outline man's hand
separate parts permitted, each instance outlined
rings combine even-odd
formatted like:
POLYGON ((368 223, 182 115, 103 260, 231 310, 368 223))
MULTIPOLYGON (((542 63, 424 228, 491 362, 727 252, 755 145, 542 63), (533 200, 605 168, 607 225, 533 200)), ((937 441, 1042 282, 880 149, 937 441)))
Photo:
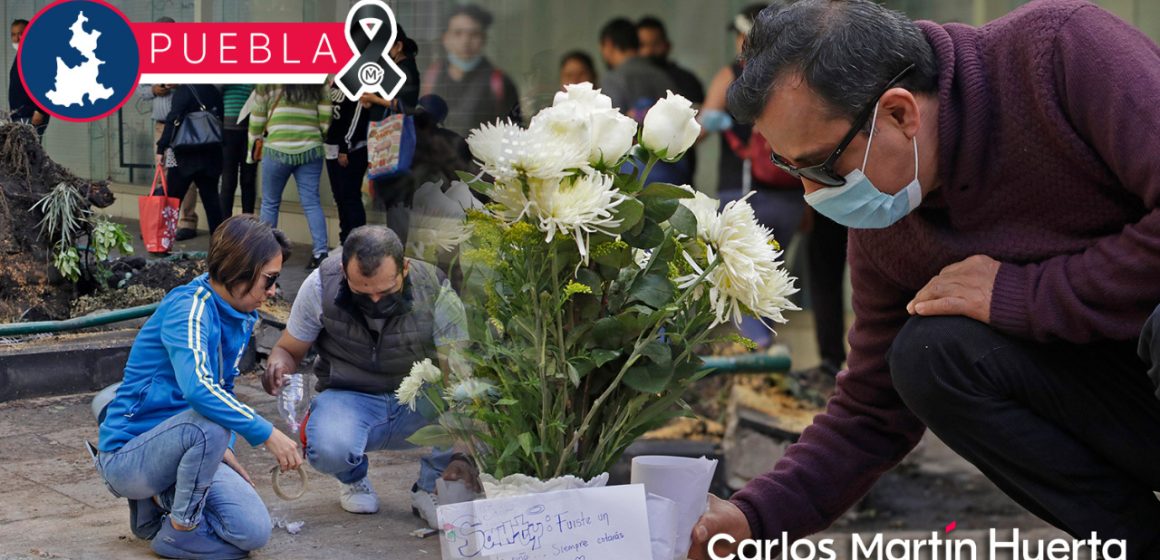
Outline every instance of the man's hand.
POLYGON ((266 448, 277 460, 280 468, 282 472, 296 469, 300 467, 302 463, 302 455, 299 451, 297 443, 279 430, 274 429, 269 437, 264 444, 266 448))
POLYGON ((233 451, 227 448, 223 460, 224 463, 235 471, 248 483, 252 486, 254 486, 254 484, 246 469, 241 465, 233 451))
POLYGON ((999 262, 985 255, 975 255, 963 261, 948 266, 926 284, 906 306, 909 314, 925 316, 956 315, 967 317, 989 324, 991 300, 995 281, 1000 266, 999 262))
POLYGON ((349 165, 349 159, 348 154, 343 153, 339 153, 337 157, 337 161, 338 165, 345 168, 349 165))
POLYGON ((715 551, 718 557, 725 557, 737 550, 737 543, 752 537, 748 520, 744 513, 734 504, 710 494, 708 509, 693 528, 692 543, 688 556, 692 560, 708 560, 712 558, 708 552, 708 543, 716 534, 727 534, 733 537, 734 542, 730 544, 727 540, 718 542, 715 551))
POLYGON ((45 115, 39 111, 34 111, 32 116, 29 122, 34 126, 39 126, 45 123, 45 115))
POLYGON ((271 353, 267 360, 267 365, 262 377, 262 384, 265 391, 270 395, 277 396, 280 392, 283 385, 286 381, 286 377, 294 373, 296 369, 295 364, 292 363, 292 359, 285 351, 279 352, 276 347, 271 353))
POLYGON ((153 84, 151 90, 152 88, 152 93, 156 96, 162 97, 170 94, 170 89, 166 85, 162 84, 153 84))
POLYGON ((483 492, 477 468, 467 460, 458 457, 453 459, 443 473, 442 478, 447 481, 462 481, 476 494, 483 492))

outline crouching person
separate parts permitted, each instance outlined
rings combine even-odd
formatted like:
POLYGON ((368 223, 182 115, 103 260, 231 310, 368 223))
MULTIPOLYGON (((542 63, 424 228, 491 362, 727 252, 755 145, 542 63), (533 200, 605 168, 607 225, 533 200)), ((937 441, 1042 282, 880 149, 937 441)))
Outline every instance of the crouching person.
MULTIPOLYGON (((333 253, 304 281, 295 300, 287 326, 270 356, 263 382, 268 392, 277 395, 287 375, 294 372, 313 344, 318 354, 312 367, 318 379, 317 392, 304 427, 306 457, 315 470, 335 476, 341 484, 340 505, 347 512, 365 514, 378 512, 378 498, 369 480, 367 451, 412 448, 406 440, 429 421, 397 400, 395 392, 415 362, 431 358, 446 370, 452 349, 467 342, 465 312, 462 303, 436 266, 404 257, 404 249, 395 232, 383 226, 367 225, 352 230, 339 252, 333 253)), ((448 450, 436 449, 422 460, 418 479, 411 489, 413 513, 435 527, 436 479, 462 480, 478 492, 478 480, 468 460, 448 450)))
POLYGON ((136 337, 126 365, 124 379, 101 422, 99 453, 94 460, 109 490, 116 496, 129 499, 131 527, 139 538, 152 540, 152 550, 163 557, 187 559, 240 559, 266 544, 272 530, 267 510, 232 450, 236 433, 252 445, 264 445, 274 456, 283 470, 299 468, 302 460, 296 443, 232 394, 238 365, 258 316, 255 310, 272 294, 289 246, 283 235, 251 215, 238 215, 224 222, 214 233, 208 255, 208 272, 169 293, 136 337))

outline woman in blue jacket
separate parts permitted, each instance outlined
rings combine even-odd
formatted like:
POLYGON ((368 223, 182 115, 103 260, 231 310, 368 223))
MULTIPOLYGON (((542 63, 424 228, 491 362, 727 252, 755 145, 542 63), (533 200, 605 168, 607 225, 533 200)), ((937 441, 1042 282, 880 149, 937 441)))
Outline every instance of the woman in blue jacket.
POLYGON ((296 443, 232 394, 238 366, 258 316, 256 310, 272 294, 289 246, 284 235, 251 215, 238 215, 223 222, 213 235, 208 255, 208 272, 171 291, 137 335, 126 366, 124 378, 100 426, 100 444, 96 464, 110 492, 129 499, 134 534, 151 541, 154 552, 165 557, 195 559, 241 559, 267 542, 272 527, 265 507, 231 449, 237 434, 254 446, 263 445, 274 455, 283 471, 300 467, 302 459, 296 443))

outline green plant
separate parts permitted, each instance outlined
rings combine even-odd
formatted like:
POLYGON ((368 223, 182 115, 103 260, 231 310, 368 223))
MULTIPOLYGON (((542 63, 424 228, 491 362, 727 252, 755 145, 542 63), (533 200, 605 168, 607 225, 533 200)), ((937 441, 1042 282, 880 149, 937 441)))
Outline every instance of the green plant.
POLYGON ((43 217, 38 224, 42 238, 50 241, 53 247, 52 263, 66 279, 76 282, 85 274, 102 284, 109 274, 103 264, 113 249, 125 254, 133 253, 132 239, 124 226, 113 222, 104 216, 95 214, 89 209, 84 197, 75 187, 62 182, 55 187, 31 208, 35 211, 43 212, 43 217), (84 259, 76 247, 85 236, 88 241, 84 259), (90 262, 89 254, 95 257, 95 262, 90 262))
POLYGON ((498 478, 517 473, 547 478, 570 474, 588 478, 607 471, 638 436, 688 412, 681 396, 687 386, 705 374, 694 350, 710 339, 713 326, 749 314, 784 323, 781 311, 795 307, 786 298, 797 290, 779 262, 780 251, 769 230, 757 224, 752 208, 743 198, 717 212, 718 202, 691 188, 644 180, 657 161, 679 159, 699 132, 686 99, 659 102, 645 119, 640 145, 632 145, 637 125, 611 109, 607 98, 589 89, 569 90, 569 97, 537 115, 527 130, 510 123, 483 127, 467 141, 494 183, 469 178, 472 187, 493 199, 487 210, 467 212, 471 234, 460 253, 472 344, 467 354, 472 367, 442 375, 428 363, 418 363, 400 389, 399 400, 425 408, 438 422, 417 432, 410 441, 425 445, 461 444, 470 450, 482 471, 498 478))

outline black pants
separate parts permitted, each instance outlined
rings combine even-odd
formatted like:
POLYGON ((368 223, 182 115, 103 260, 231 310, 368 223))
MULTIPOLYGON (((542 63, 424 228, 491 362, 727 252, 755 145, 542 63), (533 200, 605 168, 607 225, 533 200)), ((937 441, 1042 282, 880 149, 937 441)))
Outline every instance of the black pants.
POLYGON ((247 130, 224 128, 223 133, 223 168, 220 195, 220 202, 223 215, 227 219, 232 213, 234 203, 235 193, 240 181, 242 209, 243 213, 253 214, 255 210, 256 196, 256 182, 258 163, 250 164, 246 163, 248 140, 247 130))
POLYGON ((327 171, 336 205, 339 218, 340 243, 344 243, 349 233, 354 229, 368 223, 362 197, 362 186, 368 166, 368 153, 365 147, 348 154, 348 165, 344 167, 340 165, 337 160, 326 160, 327 171))
POLYGON ((1087 344, 1039 344, 1007 337, 984 324, 961 317, 911 318, 894 341, 888 359, 895 387, 909 408, 937 435, 1029 511, 1076 537, 1086 539, 1095 530, 1101 539, 1126 539, 1129 558, 1160 558, 1160 503, 1152 492, 1160 487, 1160 405, 1136 351, 1136 341, 1087 344))
MULTIPOLYGON (((167 171, 168 189, 168 197, 183 199, 191 185, 196 185, 206 216, 211 237, 218 225, 224 220, 218 195, 218 187, 220 174, 210 173, 200 166, 190 165, 183 168, 171 168, 167 171)), ((155 193, 160 191, 159 185, 155 193)))
POLYGON ((835 372, 841 368, 846 358, 845 342, 846 334, 843 298, 843 282, 847 256, 847 228, 810 209, 813 214, 813 227, 809 237, 807 247, 809 270, 809 287, 815 320, 815 334, 823 366, 835 372))

